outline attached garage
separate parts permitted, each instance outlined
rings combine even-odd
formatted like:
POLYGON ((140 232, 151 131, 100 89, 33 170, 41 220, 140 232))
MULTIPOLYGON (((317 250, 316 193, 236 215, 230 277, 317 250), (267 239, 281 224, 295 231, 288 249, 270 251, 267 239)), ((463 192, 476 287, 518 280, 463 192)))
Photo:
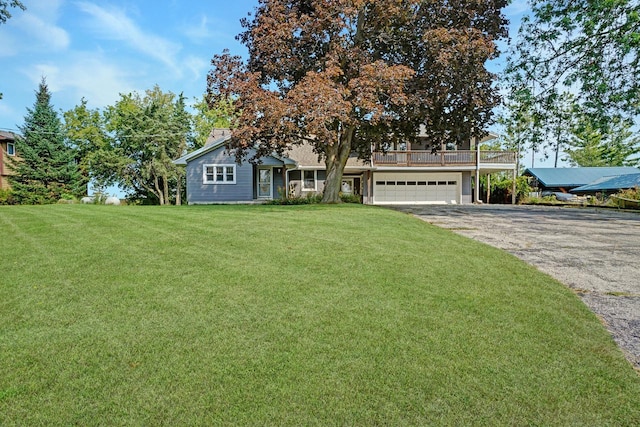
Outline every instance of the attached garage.
POLYGON ((375 172, 373 176, 373 198, 375 204, 459 204, 461 200, 461 193, 462 173, 432 173, 410 172, 375 172))

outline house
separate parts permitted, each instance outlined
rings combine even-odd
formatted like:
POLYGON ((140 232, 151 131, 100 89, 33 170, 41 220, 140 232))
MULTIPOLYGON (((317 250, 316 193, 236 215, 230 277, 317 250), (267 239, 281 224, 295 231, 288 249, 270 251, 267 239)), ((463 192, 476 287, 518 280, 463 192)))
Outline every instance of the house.
POLYGON ((608 194, 618 193, 619 191, 634 188, 640 188, 640 169, 636 169, 639 173, 634 173, 612 176, 604 176, 588 184, 570 190, 571 193, 582 195, 599 193, 608 194))
MULTIPOLYGON (((479 151, 476 141, 470 141, 460 148, 432 152, 427 141, 421 139, 417 144, 405 143, 387 147, 384 151, 374 151, 370 160, 364 161, 353 155, 347 161, 342 180, 342 192, 359 196, 364 204, 450 204, 471 203, 478 198, 478 180, 480 175, 511 169, 515 175, 516 157, 515 152, 501 151, 479 151)), ((252 164, 247 161, 237 164, 234 154, 225 147, 231 136, 229 129, 215 129, 203 147, 185 155, 173 163, 186 166, 187 198, 188 204, 223 203, 255 203, 284 196, 304 197, 310 194, 322 194, 326 175, 325 165, 309 145, 293 146, 283 157, 275 154, 262 158, 260 164, 252 164)), ((494 139, 497 135, 490 135, 477 143, 494 139)), ((250 150, 248 154, 249 159, 254 153, 250 150)))
POLYGON ((15 142, 16 138, 15 134, 10 132, 0 131, 0 189, 6 189, 10 187, 8 179, 12 172, 8 165, 8 158, 16 156, 15 142))
POLYGON ((573 189, 586 185, 607 176, 617 176, 640 173, 639 169, 632 167, 577 167, 575 168, 532 168, 526 169, 523 175, 532 177, 532 186, 542 192, 548 191, 555 192, 567 193, 573 189))

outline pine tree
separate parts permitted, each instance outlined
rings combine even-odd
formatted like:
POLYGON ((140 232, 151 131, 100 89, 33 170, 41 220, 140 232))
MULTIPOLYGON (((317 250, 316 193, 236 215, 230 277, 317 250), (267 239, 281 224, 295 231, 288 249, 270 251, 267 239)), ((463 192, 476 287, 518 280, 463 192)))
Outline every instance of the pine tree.
POLYGON ((61 198, 80 195, 80 175, 71 149, 65 145, 65 139, 62 125, 57 113, 51 104, 51 95, 44 77, 36 94, 36 101, 32 110, 27 108, 24 124, 20 129, 23 136, 16 141, 16 150, 20 158, 13 161, 10 167, 16 172, 11 178, 12 189, 17 202, 24 204, 41 204, 54 203, 61 198))

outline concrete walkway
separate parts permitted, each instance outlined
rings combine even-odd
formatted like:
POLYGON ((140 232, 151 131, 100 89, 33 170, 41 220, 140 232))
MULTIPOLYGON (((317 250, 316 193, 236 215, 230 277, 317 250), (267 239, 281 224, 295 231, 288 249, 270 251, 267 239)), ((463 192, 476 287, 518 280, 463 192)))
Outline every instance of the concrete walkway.
POLYGON ((640 370, 640 214, 606 209, 557 207, 492 205, 430 205, 426 206, 394 206, 395 209, 412 214, 432 224, 449 229, 457 233, 502 249, 535 266, 575 290, 581 298, 602 320, 630 361, 640 370))

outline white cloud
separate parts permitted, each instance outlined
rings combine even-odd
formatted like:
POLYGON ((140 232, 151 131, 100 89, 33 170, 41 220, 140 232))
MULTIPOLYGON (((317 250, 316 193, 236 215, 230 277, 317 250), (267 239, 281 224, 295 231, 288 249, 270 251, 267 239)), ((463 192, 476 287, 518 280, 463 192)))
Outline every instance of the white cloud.
POLYGON ((57 51, 64 50, 70 45, 70 38, 67 32, 63 29, 41 19, 41 18, 34 15, 25 14, 21 20, 21 24, 24 28, 24 32, 30 35, 33 39, 37 41, 41 47, 49 50, 53 50, 57 51))
POLYGON ((8 33, 0 32, 0 57, 7 57, 16 55, 19 51, 18 47, 19 43, 17 39, 8 33))
POLYGON ((184 31, 185 35, 190 39, 195 42, 199 42, 205 40, 209 38, 213 35, 208 26, 208 19, 206 16, 202 16, 198 25, 189 25, 184 31))
MULTIPOLYGON (((4 116, 8 116, 17 115, 17 112, 10 106, 5 102, 0 101, 0 117, 4 116)), ((5 129, 7 128, 0 127, 0 128, 5 129)))
POLYGON ((88 2, 78 2, 77 4, 80 9, 93 18, 93 22, 89 24, 89 27, 95 30, 105 38, 124 42, 134 49, 169 66, 176 71, 179 71, 178 63, 176 56, 182 47, 178 44, 174 43, 154 34, 146 33, 131 19, 122 11, 114 9, 109 10, 88 2))
POLYGON ((36 87, 44 75, 52 94, 62 96, 66 99, 57 99, 54 103, 64 109, 68 109, 80 102, 80 98, 86 98, 92 107, 102 107, 113 104, 119 97, 119 93, 127 93, 135 90, 131 83, 131 75, 108 59, 100 52, 96 53, 78 52, 66 61, 55 65, 48 63, 37 64, 24 72, 36 87))
POLYGON ((194 79, 199 80, 204 80, 204 74, 208 71, 207 69, 209 62, 198 56, 188 56, 184 61, 184 65, 187 69, 191 71, 194 79))
POLYGON ((23 33, 21 37, 7 36, 5 40, 0 40, 4 46, 0 51, 0 55, 13 55, 21 52, 39 50, 37 51, 56 52, 66 50, 70 44, 70 37, 66 30, 56 24, 59 16, 59 12, 62 2, 58 0, 52 0, 45 2, 35 2, 33 5, 28 3, 28 8, 25 12, 16 13, 12 19, 8 21, 8 25, 11 31, 23 33))
POLYGON ((231 25, 231 22, 219 20, 215 17, 211 17, 203 15, 196 19, 181 25, 181 31, 188 41, 196 45, 205 46, 209 49, 216 51, 235 46, 240 44, 235 37, 240 30, 239 26, 231 25))

